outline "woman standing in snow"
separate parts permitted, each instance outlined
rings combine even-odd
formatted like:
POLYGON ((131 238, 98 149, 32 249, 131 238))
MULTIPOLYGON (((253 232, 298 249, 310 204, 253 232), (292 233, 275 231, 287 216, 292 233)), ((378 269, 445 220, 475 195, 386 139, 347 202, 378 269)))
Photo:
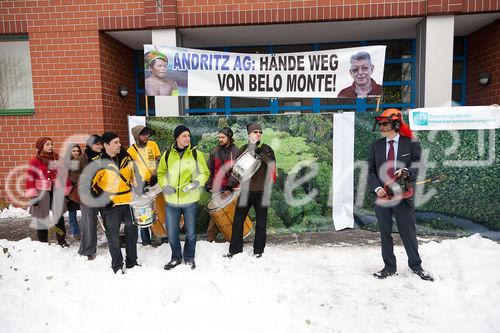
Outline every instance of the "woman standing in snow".
POLYGON ((28 167, 26 183, 26 196, 29 200, 30 204, 30 210, 32 217, 37 221, 37 236, 39 241, 44 242, 48 242, 48 228, 53 226, 53 218, 58 217, 56 227, 56 232, 58 244, 63 247, 67 247, 68 245, 65 239, 66 231, 65 233, 64 218, 62 215, 64 206, 64 196, 57 195, 60 191, 64 191, 64 195, 68 195, 71 189, 71 184, 68 177, 64 186, 57 177, 59 170, 58 155, 54 151, 53 142, 51 138, 47 137, 42 137, 37 140, 36 144, 37 154, 28 163, 28 167), (60 196, 62 200, 57 200, 60 196))
MULTIPOLYGON (((71 232, 73 236, 76 240, 80 240, 81 236, 80 231, 77 220, 77 210, 80 210, 79 202, 78 187, 78 181, 74 182, 70 176, 70 180, 72 184, 72 189, 68 196, 67 204, 68 206, 68 219, 70 227, 71 232)), ((69 157, 68 155, 65 159, 65 161, 79 163, 79 158, 82 154, 82 150, 78 144, 71 144, 68 150, 69 157)))

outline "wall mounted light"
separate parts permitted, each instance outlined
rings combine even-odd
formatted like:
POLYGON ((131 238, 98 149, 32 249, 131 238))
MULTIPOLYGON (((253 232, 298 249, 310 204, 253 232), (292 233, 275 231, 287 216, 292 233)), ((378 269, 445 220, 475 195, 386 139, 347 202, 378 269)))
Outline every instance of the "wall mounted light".
POLYGON ((118 92, 119 96, 124 97, 128 95, 128 90, 127 86, 123 85, 120 85, 118 89, 118 92))
POLYGON ((489 73, 481 73, 479 76, 479 81, 481 85, 488 85, 490 83, 491 79, 491 74, 489 73))

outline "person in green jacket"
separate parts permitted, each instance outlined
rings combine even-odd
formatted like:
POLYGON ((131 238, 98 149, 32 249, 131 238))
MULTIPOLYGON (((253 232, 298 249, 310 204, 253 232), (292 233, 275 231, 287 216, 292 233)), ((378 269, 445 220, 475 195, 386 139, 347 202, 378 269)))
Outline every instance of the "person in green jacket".
POLYGON ((159 186, 162 188, 166 203, 166 227, 168 232, 171 251, 171 260, 163 268, 169 270, 182 263, 182 260, 194 270, 196 266, 195 261, 196 231, 195 227, 197 211, 197 204, 204 185, 208 179, 210 173, 203 154, 191 146, 190 131, 185 125, 179 125, 174 130, 174 144, 161 157, 157 172, 159 186), (182 253, 179 237, 179 225, 181 213, 184 217, 186 238, 182 253))

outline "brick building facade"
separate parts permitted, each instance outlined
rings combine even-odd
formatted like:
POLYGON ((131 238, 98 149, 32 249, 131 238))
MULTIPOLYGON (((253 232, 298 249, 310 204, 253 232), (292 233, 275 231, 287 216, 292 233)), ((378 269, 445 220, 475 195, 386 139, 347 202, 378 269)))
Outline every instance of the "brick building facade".
MULTIPOLYGON (((500 1, 462 0, 395 1, 375 0, 350 0, 346 1, 326 0, 303 1, 237 0, 224 1, 216 0, 57 0, 31 1, 0 1, 0 37, 27 36, 31 65, 34 111, 22 113, 0 110, 0 143, 4 150, 0 162, 0 198, 7 199, 7 192, 15 183, 16 179, 6 177, 10 170, 22 166, 35 153, 34 144, 39 136, 51 136, 57 145, 71 135, 98 133, 113 129, 127 142, 127 116, 136 114, 134 59, 134 48, 118 40, 112 32, 126 33, 137 31, 152 33, 163 30, 176 31, 195 29, 240 28, 247 26, 285 24, 337 22, 371 22, 381 26, 392 19, 412 19, 417 21, 439 16, 464 17, 482 13, 488 19, 486 23, 475 23, 477 29, 468 34, 467 61, 467 105, 480 105, 500 102, 500 21, 497 15, 500 11, 500 1), (478 75, 483 72, 491 73, 491 83, 485 87, 478 84, 478 75), (127 85, 130 94, 121 98, 117 92, 119 85, 127 85)), ((239 45, 245 45, 246 41, 242 38, 239 45)))

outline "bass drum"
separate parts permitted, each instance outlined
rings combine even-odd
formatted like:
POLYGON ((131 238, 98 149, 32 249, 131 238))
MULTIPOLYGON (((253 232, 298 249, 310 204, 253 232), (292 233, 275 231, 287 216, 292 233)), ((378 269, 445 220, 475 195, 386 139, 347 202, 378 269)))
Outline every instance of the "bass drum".
MULTIPOLYGON (((227 241, 230 241, 232 236, 232 227, 238 196, 235 192, 225 195, 223 191, 213 195, 207 204, 207 209, 212 219, 224 236, 227 241)), ((243 238, 246 238, 250 234, 253 227, 253 223, 247 215, 243 225, 243 238)))
POLYGON ((155 197, 154 202, 154 206, 157 213, 158 218, 157 219, 151 226, 151 231, 153 235, 159 238, 163 238, 168 236, 167 231, 165 227, 165 200, 163 195, 159 195, 155 197))

